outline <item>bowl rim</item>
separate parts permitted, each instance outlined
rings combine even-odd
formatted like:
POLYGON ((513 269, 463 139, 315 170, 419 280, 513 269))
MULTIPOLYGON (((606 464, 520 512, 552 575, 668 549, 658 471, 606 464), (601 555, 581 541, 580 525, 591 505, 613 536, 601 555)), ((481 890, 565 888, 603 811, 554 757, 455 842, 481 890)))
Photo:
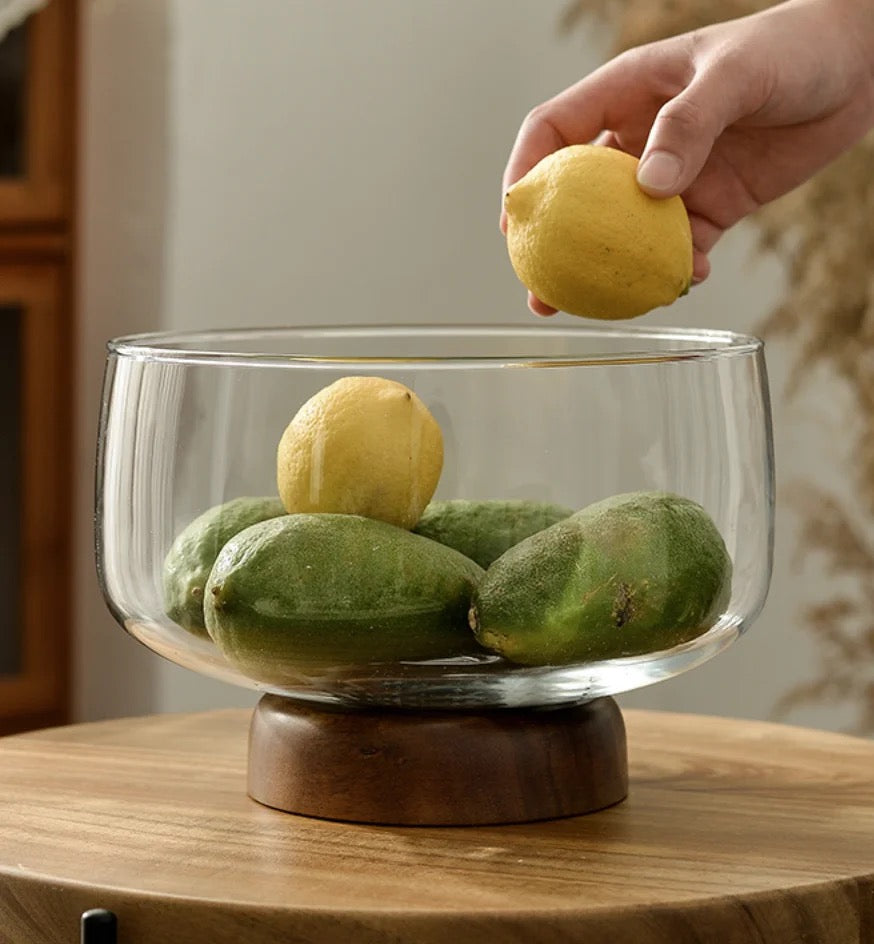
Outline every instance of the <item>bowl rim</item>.
POLYGON ((554 326, 492 323, 348 324, 241 327, 143 332, 117 336, 106 343, 108 355, 120 358, 178 364, 206 364, 239 366, 302 367, 383 366, 400 367, 548 367, 595 366, 708 360, 761 354, 765 346, 761 337, 722 329, 605 324, 601 325, 566 325, 554 326), (451 337, 505 337, 509 335, 534 342, 550 335, 584 339, 640 339, 640 345, 631 350, 559 355, 530 353, 518 354, 431 356, 376 356, 356 357, 331 354, 283 354, 269 349, 250 351, 229 347, 219 350, 209 344, 232 343, 235 339, 324 338, 329 345, 331 339, 362 337, 412 337, 430 338, 451 337), (657 348, 658 342, 688 343, 688 348, 657 348))

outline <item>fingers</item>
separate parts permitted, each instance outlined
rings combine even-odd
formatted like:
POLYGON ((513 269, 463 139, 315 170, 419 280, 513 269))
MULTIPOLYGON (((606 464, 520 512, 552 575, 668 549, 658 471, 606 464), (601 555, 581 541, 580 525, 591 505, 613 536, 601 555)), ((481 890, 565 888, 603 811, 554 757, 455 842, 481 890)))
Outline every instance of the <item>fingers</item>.
POLYGON ((694 285, 705 280, 710 273, 710 264, 708 254, 718 241, 724 232, 722 228, 703 216, 690 212, 689 216, 693 245, 693 266, 692 281, 694 285))
MULTIPOLYGON (((684 193, 706 165, 716 140, 728 126, 761 106, 752 91, 755 83, 737 78, 744 71, 723 54, 693 55, 690 45, 679 40, 669 40, 622 54, 532 111, 521 125, 502 177, 502 198, 507 189, 543 158, 568 144, 595 142, 641 155, 637 179, 643 190, 658 198, 684 193)), ((722 227, 706 217, 689 212, 693 238, 693 283, 705 280, 711 271, 707 255, 722 234, 722 227)), ((557 311, 529 293, 528 308, 537 315, 550 316, 557 311)), ((507 219, 502 206, 500 228, 506 235, 507 219)))
POLYGON ((710 274, 711 268, 709 260, 706 254, 696 249, 693 254, 693 268, 692 281, 693 285, 703 282, 710 274))
POLYGON ((557 312, 557 309, 551 307, 542 302, 530 292, 528 294, 528 306, 532 313, 545 317, 553 315, 557 312))
POLYGON ((684 192, 695 181, 708 159, 716 140, 729 125, 751 113, 759 103, 751 101, 750 86, 748 80, 739 80, 733 66, 725 60, 704 64, 685 88, 661 107, 655 118, 640 159, 637 177, 641 188, 655 197, 666 197, 684 192))
POLYGON ((604 115, 610 96, 610 90, 615 83, 617 71, 612 61, 532 110, 522 123, 510 154, 503 176, 503 185, 505 189, 525 174, 540 160, 558 148, 568 144, 592 141, 605 128, 604 115))
MULTIPOLYGON (((626 56, 619 56, 530 112, 521 125, 502 176, 502 202, 507 189, 546 156, 559 149, 573 143, 587 143, 593 140, 607 128, 608 108, 626 100, 625 93, 634 82, 636 71, 626 56)), ((500 225, 502 232, 506 233, 506 217, 502 204, 500 225)))
POLYGON ((689 216, 692 239, 694 249, 706 254, 710 252, 724 232, 722 228, 703 216, 690 212, 689 216))
POLYGON ((548 103, 530 113, 522 123, 502 177, 501 203, 499 224, 501 232, 506 236, 507 228, 507 216, 503 198, 510 186, 518 180, 545 156, 567 145, 569 140, 554 122, 548 103))

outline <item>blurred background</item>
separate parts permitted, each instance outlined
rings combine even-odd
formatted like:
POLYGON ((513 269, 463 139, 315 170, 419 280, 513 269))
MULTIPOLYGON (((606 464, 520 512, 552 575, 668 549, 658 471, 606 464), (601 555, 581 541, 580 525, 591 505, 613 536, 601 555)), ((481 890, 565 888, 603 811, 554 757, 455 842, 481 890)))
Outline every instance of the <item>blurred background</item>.
MULTIPOLYGON (((7 599, 23 594, 0 629, 0 731, 56 722, 255 703, 256 695, 177 668, 130 639, 112 620, 97 588, 93 549, 93 467, 105 341, 120 334, 160 329, 324 323, 531 323, 498 228, 501 172, 516 131, 528 109, 584 75, 617 49, 618 17, 563 0, 511 5, 501 0, 256 0, 47 0, 0 42, 0 175, 0 323, 7 451, 6 527, 7 599)), ((827 360, 813 360, 798 380, 798 342, 783 314, 783 330, 768 337, 767 354, 773 397, 778 494, 775 568, 768 605, 751 631, 724 654, 691 673, 620 699, 629 706, 787 721, 874 734, 874 631, 870 630, 873 513, 856 488, 856 432, 865 422, 852 384, 827 360), (818 512, 834 502, 833 528, 846 527, 826 548, 819 539, 830 524, 796 501, 803 491, 818 512), (856 540, 852 567, 841 565, 840 549, 856 540)), ((728 234, 712 254, 713 276, 672 307, 649 315, 639 322, 758 331, 773 321, 798 275, 792 256, 804 239, 777 222, 764 246, 762 225, 747 222, 728 234)), ((718 19, 720 5, 711 1, 692 10, 718 19)))

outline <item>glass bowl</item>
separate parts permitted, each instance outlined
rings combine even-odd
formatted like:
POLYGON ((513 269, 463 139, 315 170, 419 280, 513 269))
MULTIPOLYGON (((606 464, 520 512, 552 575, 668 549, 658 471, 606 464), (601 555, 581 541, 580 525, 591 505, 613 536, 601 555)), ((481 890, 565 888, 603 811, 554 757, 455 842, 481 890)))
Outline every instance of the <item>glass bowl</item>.
MULTIPOLYGON (((175 664, 240 685, 304 701, 419 709, 562 706, 642 687, 703 664, 746 630, 764 605, 771 572, 773 517, 772 439, 763 345, 758 339, 720 331, 540 324, 522 327, 300 327, 138 335, 112 341, 108 347, 98 449, 96 552, 103 593, 115 618, 131 635, 175 664), (424 637, 425 629, 413 604, 382 646, 348 644, 370 630, 375 639, 382 630, 365 619, 346 633, 315 618, 303 628, 322 646, 296 657, 296 637, 276 641, 284 604, 269 588, 255 594, 252 623, 235 629, 247 639, 247 658, 211 627, 191 627, 168 598, 168 562, 197 518, 238 499, 257 499, 277 508, 277 449, 289 422, 308 400, 343 377, 375 377, 403 384, 428 410, 442 433, 443 464, 430 502, 510 502, 506 507, 526 508, 526 503, 561 505, 569 516, 613 496, 643 493, 696 503, 723 540, 730 573, 704 621, 693 628, 668 625, 683 608, 665 606, 645 648, 521 661, 512 649, 494 645, 495 634, 475 633, 477 577, 454 617, 466 644, 417 648, 396 641, 424 637)), ((328 583, 315 584, 327 607, 342 606, 349 579, 373 580, 380 567, 406 572, 406 535, 389 565, 374 543, 373 567, 339 563, 340 548, 316 543, 315 559, 285 556, 281 591, 310 568, 329 567, 328 583)), ((557 602, 537 595, 553 592, 558 564, 542 552, 545 524, 533 538, 516 533, 495 563, 484 562, 483 581, 526 541, 541 537, 508 582, 541 607, 545 627, 525 625, 524 632, 548 632, 557 602)), ((639 562, 629 593, 659 593, 681 571, 686 593, 696 594, 700 581, 696 561, 678 559, 669 531, 655 550, 652 572, 641 573, 639 562)), ((231 543, 244 542, 246 529, 232 535, 200 527, 200 565, 213 578, 231 543)), ((264 562, 249 567, 257 579, 271 584, 264 562)), ((192 592, 218 599, 214 580, 192 592)), ((563 564, 584 580, 582 558, 563 564)), ((284 507, 270 513, 274 523, 287 515, 284 507)), ((624 617, 613 608, 619 638, 624 617)), ((246 565, 246 553, 239 552, 233 567, 246 565)))

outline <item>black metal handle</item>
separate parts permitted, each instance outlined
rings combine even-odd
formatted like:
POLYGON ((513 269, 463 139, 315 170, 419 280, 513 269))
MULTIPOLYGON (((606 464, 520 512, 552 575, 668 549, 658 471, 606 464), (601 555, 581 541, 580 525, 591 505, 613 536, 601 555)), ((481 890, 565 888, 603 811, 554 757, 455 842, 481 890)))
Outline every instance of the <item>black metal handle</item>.
POLYGON ((115 914, 107 909, 90 909, 82 914, 80 925, 81 931, 80 944, 117 944, 117 919, 115 914))

